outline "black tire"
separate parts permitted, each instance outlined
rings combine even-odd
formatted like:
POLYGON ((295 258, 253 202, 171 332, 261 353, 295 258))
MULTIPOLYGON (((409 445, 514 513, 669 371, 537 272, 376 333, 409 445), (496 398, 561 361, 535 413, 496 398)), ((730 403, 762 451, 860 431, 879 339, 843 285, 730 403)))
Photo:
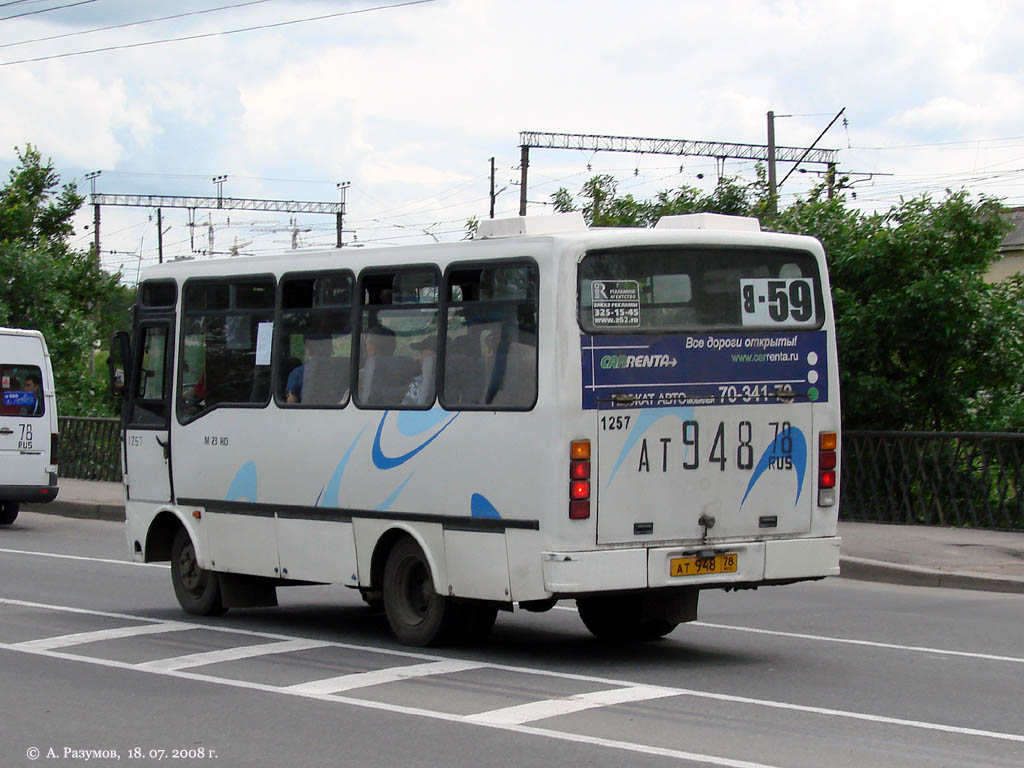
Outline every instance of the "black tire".
POLYGON ((226 612, 222 599, 219 579, 215 573, 199 567, 193 543, 185 529, 180 527, 172 544, 171 559, 171 576, 175 594, 180 605, 189 614, 205 616, 218 616, 226 612))
POLYGON ((395 544, 388 556, 383 575, 383 603, 388 622, 394 634, 401 643, 414 646, 424 646, 441 644, 449 640, 457 629, 459 610, 447 597, 437 593, 426 557, 417 543, 412 538, 404 538, 395 544))
POLYGON ((15 501, 4 501, 0 503, 0 525, 10 525, 15 521, 19 513, 19 502, 15 501))
POLYGON ((653 619, 643 620, 643 597, 638 595, 620 595, 622 596, 582 598, 576 600, 580 616, 587 629, 596 637, 602 640, 618 642, 645 641, 661 638, 674 630, 679 623, 663 619, 653 619))

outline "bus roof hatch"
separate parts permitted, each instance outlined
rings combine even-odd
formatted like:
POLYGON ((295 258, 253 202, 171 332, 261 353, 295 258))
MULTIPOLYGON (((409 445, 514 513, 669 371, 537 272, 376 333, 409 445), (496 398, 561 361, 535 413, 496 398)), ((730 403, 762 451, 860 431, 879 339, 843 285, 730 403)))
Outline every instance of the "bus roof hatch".
POLYGON ((713 229, 757 232, 761 231, 758 218, 708 213, 696 213, 692 214, 663 216, 658 221, 654 228, 703 229, 713 229))
POLYGON ((516 217, 500 219, 486 219, 481 221, 475 239, 484 239, 504 237, 535 235, 545 235, 568 232, 587 230, 587 226, 582 214, 578 212, 573 212, 546 216, 516 217))

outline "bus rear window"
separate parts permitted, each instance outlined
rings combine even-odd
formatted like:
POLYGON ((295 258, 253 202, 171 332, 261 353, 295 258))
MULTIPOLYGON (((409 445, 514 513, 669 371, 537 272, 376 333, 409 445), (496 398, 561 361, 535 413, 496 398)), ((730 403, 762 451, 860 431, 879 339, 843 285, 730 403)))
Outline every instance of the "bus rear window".
POLYGON ((579 266, 579 320, 584 331, 591 333, 615 333, 658 332, 708 329, 723 330, 808 329, 820 327, 824 318, 819 273, 815 258, 809 252, 771 249, 739 248, 650 247, 589 251, 579 266))

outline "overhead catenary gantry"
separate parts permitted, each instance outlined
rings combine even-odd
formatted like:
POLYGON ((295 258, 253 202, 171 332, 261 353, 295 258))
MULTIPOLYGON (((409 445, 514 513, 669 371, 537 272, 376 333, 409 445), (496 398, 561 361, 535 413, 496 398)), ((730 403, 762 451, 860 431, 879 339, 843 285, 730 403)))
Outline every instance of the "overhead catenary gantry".
MULTIPOLYGON (((99 235, 100 211, 101 205, 152 208, 156 208, 158 212, 163 208, 171 208, 223 210, 238 210, 317 214, 332 214, 336 216, 337 248, 342 247, 343 218, 345 211, 345 191, 348 186, 347 182, 339 186, 342 198, 340 202, 289 201, 281 200, 223 197, 220 193, 216 196, 189 196, 114 194, 91 193, 90 201, 94 208, 94 245, 97 255, 100 251, 99 235)), ((226 177, 213 177, 219 192, 226 177)), ((160 261, 163 261, 161 248, 160 261)))
POLYGON ((526 216, 529 149, 534 148, 558 149, 710 157, 721 159, 743 159, 764 161, 769 164, 771 180, 774 181, 774 163, 781 162, 824 164, 831 169, 835 167, 837 150, 779 146, 774 146, 771 113, 769 113, 770 144, 763 145, 723 142, 589 134, 524 131, 520 133, 521 162, 520 203, 519 215, 526 216))

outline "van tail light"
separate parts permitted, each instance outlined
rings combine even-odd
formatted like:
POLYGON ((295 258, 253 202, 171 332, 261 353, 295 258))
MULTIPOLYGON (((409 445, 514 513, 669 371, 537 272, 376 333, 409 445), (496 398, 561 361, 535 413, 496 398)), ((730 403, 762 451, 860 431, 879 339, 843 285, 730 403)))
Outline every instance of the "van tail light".
POLYGON ((590 515, 591 473, 591 452, 589 440, 578 440, 572 442, 570 446, 569 497, 569 518, 576 520, 589 519, 590 515))
POLYGON ((59 433, 51 433, 50 450, 50 459, 49 463, 53 465, 59 465, 59 433))
POLYGON ((821 432, 819 436, 819 445, 818 464, 819 472, 818 495, 818 506, 823 507, 834 506, 836 499, 837 464, 838 435, 834 432, 821 432))

